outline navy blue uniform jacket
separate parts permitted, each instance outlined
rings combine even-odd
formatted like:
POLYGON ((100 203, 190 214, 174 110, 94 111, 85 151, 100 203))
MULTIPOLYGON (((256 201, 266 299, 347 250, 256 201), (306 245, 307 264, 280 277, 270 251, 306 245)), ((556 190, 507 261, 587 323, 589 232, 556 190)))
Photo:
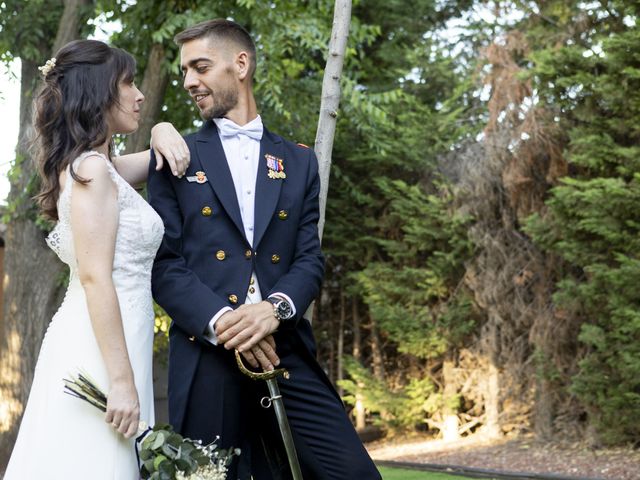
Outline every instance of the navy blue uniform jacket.
POLYGON ((245 302, 252 270, 256 272, 263 299, 273 292, 283 292, 291 298, 296 308, 296 317, 292 323, 279 327, 299 336, 309 351, 314 350, 313 339, 308 323, 300 318, 318 293, 324 271, 324 261, 320 248, 317 226, 319 215, 319 181, 317 160, 312 150, 287 141, 265 129, 260 146, 260 156, 255 191, 254 245, 250 245, 245 236, 233 181, 215 123, 208 120, 200 131, 185 138, 191 153, 191 162, 185 176, 180 179, 172 175, 168 166, 157 172, 152 151, 148 183, 148 200, 164 221, 165 234, 154 264, 152 274, 152 289, 154 298, 173 320, 170 335, 169 400, 170 421, 179 432, 182 426, 190 387, 203 348, 215 348, 204 337, 210 320, 223 307, 237 307, 245 302), (273 179, 268 177, 267 155, 282 159, 286 179, 273 179), (207 181, 203 183, 189 182, 186 176, 195 176, 198 171, 206 173, 207 181))

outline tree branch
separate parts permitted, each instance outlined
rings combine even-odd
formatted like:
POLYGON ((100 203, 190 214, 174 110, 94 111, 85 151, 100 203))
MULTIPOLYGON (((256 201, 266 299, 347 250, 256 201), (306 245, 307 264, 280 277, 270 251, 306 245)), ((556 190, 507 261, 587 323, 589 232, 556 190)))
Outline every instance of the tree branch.
POLYGON ((81 21, 83 17, 81 14, 83 9, 91 4, 91 0, 65 0, 63 13, 52 49, 53 55, 63 46, 69 42, 78 38, 79 33, 81 29, 81 21))

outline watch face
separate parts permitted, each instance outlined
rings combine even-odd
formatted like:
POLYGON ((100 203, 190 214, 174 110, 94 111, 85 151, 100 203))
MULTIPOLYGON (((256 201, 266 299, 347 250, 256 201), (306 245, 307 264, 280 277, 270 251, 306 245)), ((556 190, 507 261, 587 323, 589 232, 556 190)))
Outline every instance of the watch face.
POLYGON ((282 300, 284 301, 279 302, 279 303, 277 307, 278 316, 279 316, 281 320, 285 320, 289 319, 292 315, 292 308, 290 304, 286 301, 282 300))

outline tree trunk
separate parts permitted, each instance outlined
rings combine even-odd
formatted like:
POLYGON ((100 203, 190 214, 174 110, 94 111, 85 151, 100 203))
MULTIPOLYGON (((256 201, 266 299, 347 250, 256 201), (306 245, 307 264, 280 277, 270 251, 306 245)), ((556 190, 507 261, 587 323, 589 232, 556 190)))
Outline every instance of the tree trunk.
POLYGON ((501 433, 499 419, 499 371, 495 364, 491 362, 488 369, 486 383, 485 403, 486 423, 482 430, 488 437, 493 438, 501 436, 501 433))
MULTIPOLYGON (((11 186, 8 202, 17 207, 8 224, 5 239, 4 271, 3 334, 0 343, 0 471, 4 471, 14 444, 22 414, 31 386, 36 362, 44 333, 61 299, 64 266, 45 243, 45 232, 33 221, 30 186, 35 171, 28 147, 28 142, 32 136, 31 116, 33 95, 39 78, 38 63, 22 59, 21 68, 20 125, 16 159, 20 166, 20 173, 11 186)), ((67 0, 64 5, 64 10, 54 44, 44 45, 40 55, 44 61, 66 43, 77 37, 81 22, 82 7, 89 4, 89 0, 67 0)))
MULTIPOLYGON (((0 339, 5 338, 4 325, 4 318, 2 308, 4 304, 3 297, 4 299, 4 286, 3 282, 4 276, 4 256, 5 250, 4 237, 0 236, 0 339)), ((0 234, 3 232, 0 229, 0 234)), ((0 353, 1 351, 1 345, 0 347, 0 353)))
POLYGON ((338 329, 337 356, 337 363, 336 382, 338 386, 338 392, 340 396, 343 396, 344 390, 340 385, 340 381, 344 379, 344 368, 343 364, 344 350, 344 329, 346 313, 345 295, 342 287, 340 290, 340 313, 338 329))
POLYGON ((323 234, 329 181, 332 151, 341 92, 340 81, 349 32, 351 15, 351 0, 335 0, 334 14, 331 38, 329 45, 329 53, 323 79, 322 94, 318 127, 315 142, 315 150, 319 163, 319 172, 321 184, 320 197, 320 217, 318 226, 320 239, 323 234))
MULTIPOLYGON (((317 156, 319 165, 320 189, 319 199, 320 205, 320 216, 318 224, 319 237, 322 241, 324 226, 332 152, 336 126, 336 121, 341 94, 340 81, 349 32, 351 16, 351 0, 335 0, 333 21, 331 38, 329 44, 329 53, 324 73, 319 117, 314 149, 317 156)), ((313 322, 313 301, 303 316, 313 322)))
POLYGON ((557 356, 557 349, 561 349, 563 334, 556 328, 552 327, 556 320, 548 309, 547 304, 550 289, 540 289, 542 293, 537 293, 538 303, 537 307, 542 314, 537 317, 532 327, 530 336, 534 349, 542 353, 536 360, 538 364, 536 379, 536 387, 533 408, 534 429, 537 437, 544 441, 551 440, 554 434, 555 399, 558 394, 557 387, 551 379, 549 369, 555 364, 557 356))
POLYGON ((322 288, 320 296, 321 309, 324 322, 328 324, 328 353, 327 351, 328 360, 327 371, 329 378, 334 385, 335 383, 335 345, 334 340, 335 336, 334 329, 334 317, 331 311, 331 299, 327 288, 322 288))
POLYGON ((377 328, 377 324, 373 318, 369 315, 369 320, 371 332, 370 338, 371 340, 371 345, 374 375, 379 381, 384 381, 386 376, 384 365, 384 357, 380 339, 377 328))
POLYGON ((146 66, 141 86, 141 91, 145 96, 145 100, 142 105, 140 115, 140 122, 138 130, 127 138, 126 145, 126 153, 132 153, 145 150, 149 147, 150 133, 160 114, 163 103, 165 93, 169 80, 169 71, 164 67, 165 57, 165 49, 162 44, 154 43, 150 51, 148 62, 146 66))
POLYGON ((544 378, 538 378, 536 384, 536 391, 534 409, 534 425, 536 436, 541 440, 550 440, 553 435, 553 402, 552 395, 553 389, 550 381, 544 378))
POLYGON ((4 335, 0 341, 0 419, 0 470, 4 470, 12 450, 21 417, 31 385, 36 362, 44 332, 58 304, 63 266, 44 242, 45 234, 29 216, 28 185, 34 173, 32 162, 28 154, 26 142, 31 130, 30 123, 32 95, 38 74, 37 65, 33 62, 23 61, 21 72, 21 91, 20 132, 16 158, 21 159, 22 172, 9 193, 9 202, 17 205, 15 217, 9 222, 5 236, 3 324, 4 335))
POLYGON ((52 49, 53 56, 62 46, 71 41, 79 38, 80 29, 84 21, 86 12, 82 12, 91 4, 91 0, 65 0, 63 13, 52 49))
MULTIPOLYGON (((352 302, 353 348, 352 352, 355 360, 361 362, 362 357, 360 320, 357 300, 354 298, 352 302)), ((355 394, 355 400, 356 398, 354 409, 356 430, 360 431, 364 429, 366 425, 366 416, 362 392, 364 386, 360 381, 358 384, 358 389, 355 394)))
POLYGON ((486 373, 484 398, 485 404, 485 414, 486 420, 482 430, 484 434, 491 438, 496 438, 501 436, 501 431, 499 417, 500 389, 498 362, 499 352, 499 335, 498 326, 501 322, 498 316, 499 314, 490 308, 489 311, 488 340, 488 368, 486 373))
POLYGON ((444 441, 456 441, 460 439, 459 429, 460 425, 457 413, 450 405, 457 393, 455 385, 455 364, 453 354, 449 351, 443 364, 443 380, 444 384, 443 393, 445 405, 443 413, 443 426, 442 433, 444 441))

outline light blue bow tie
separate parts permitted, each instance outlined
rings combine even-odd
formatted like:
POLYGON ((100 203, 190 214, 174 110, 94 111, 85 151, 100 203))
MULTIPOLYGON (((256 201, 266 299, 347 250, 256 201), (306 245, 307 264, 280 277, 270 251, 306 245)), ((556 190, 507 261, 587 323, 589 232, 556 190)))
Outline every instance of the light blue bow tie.
POLYGON ((263 134, 263 126, 261 122, 253 122, 245 126, 240 126, 230 121, 224 121, 216 122, 221 136, 226 137, 232 137, 238 135, 245 135, 253 139, 260 141, 263 134))

